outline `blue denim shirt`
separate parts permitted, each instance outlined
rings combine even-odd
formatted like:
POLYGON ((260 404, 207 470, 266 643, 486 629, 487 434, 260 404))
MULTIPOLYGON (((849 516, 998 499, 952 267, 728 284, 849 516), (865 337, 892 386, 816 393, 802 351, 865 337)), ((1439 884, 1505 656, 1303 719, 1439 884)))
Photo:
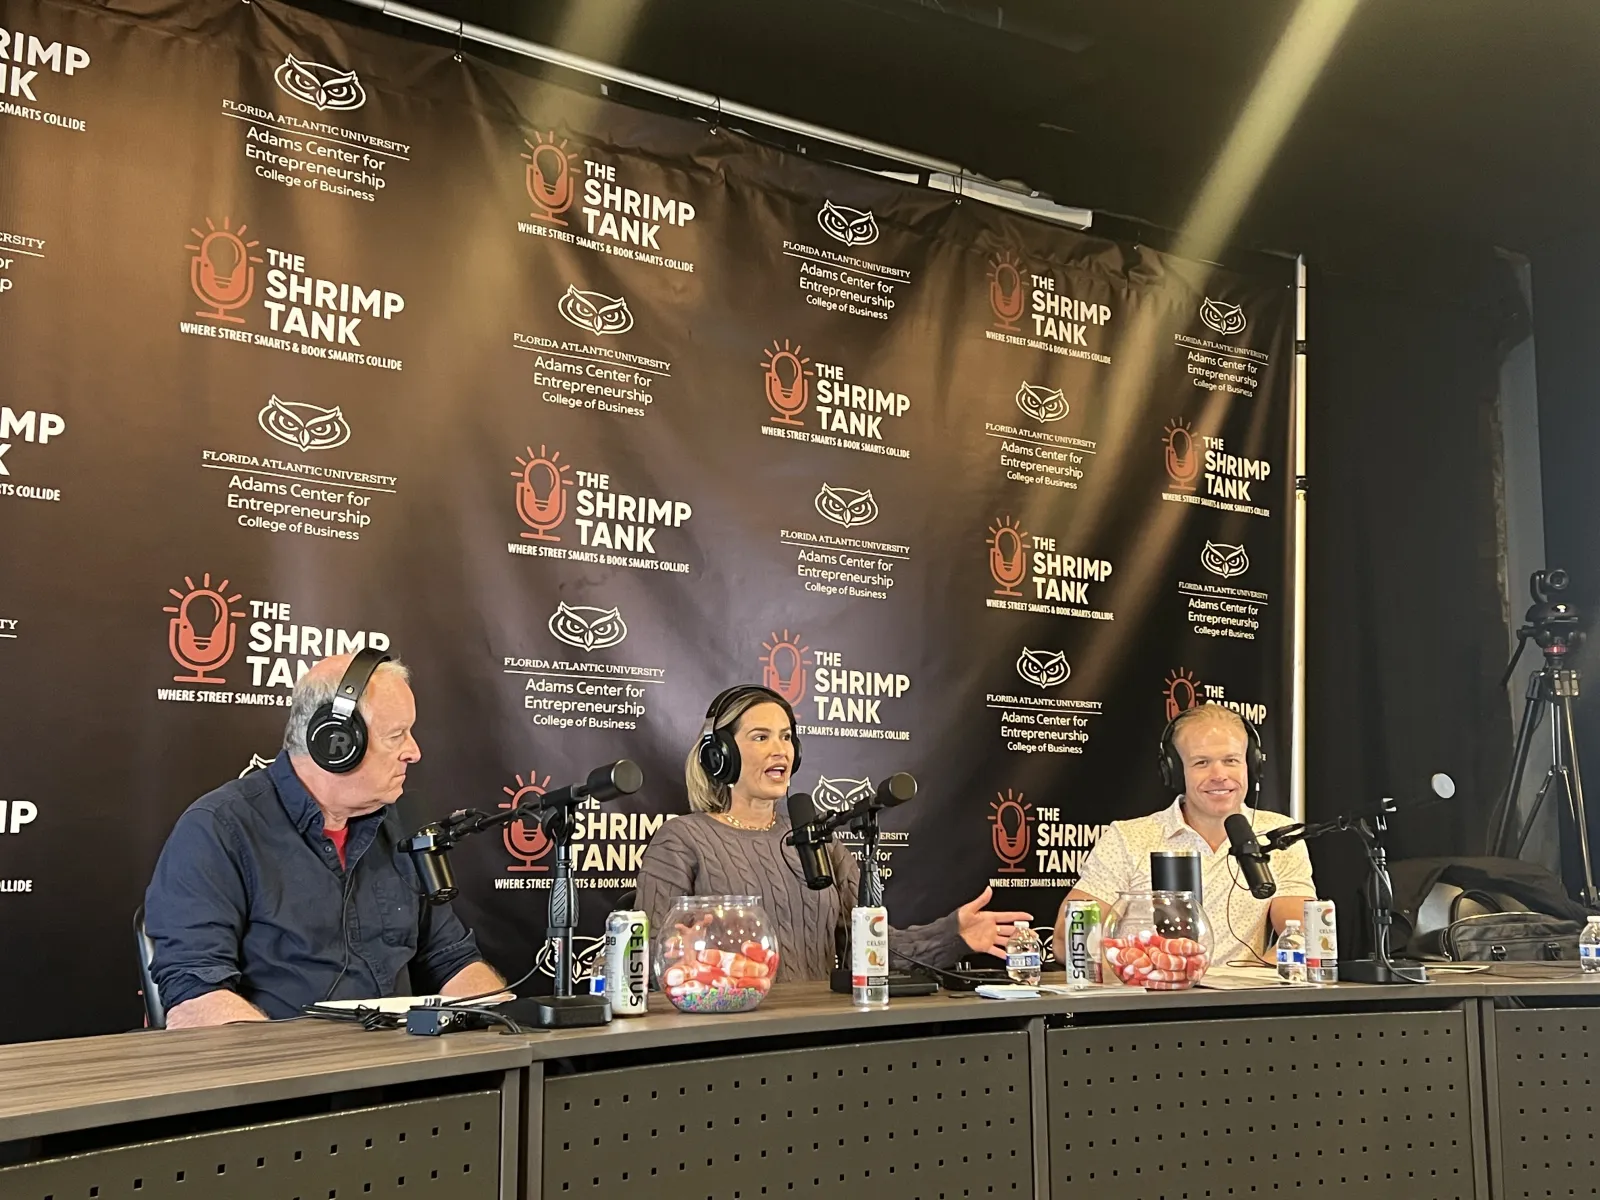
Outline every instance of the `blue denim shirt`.
POLYGON ((321 810, 294 772, 285 752, 270 765, 199 798, 182 814, 163 848, 145 898, 145 925, 155 947, 153 975, 167 1009, 216 989, 232 990, 276 1020, 298 1015, 302 1006, 328 999, 367 998, 434 990, 481 956, 473 936, 447 906, 428 906, 415 870, 400 843, 405 833, 392 806, 349 822, 345 869, 324 830, 321 810))

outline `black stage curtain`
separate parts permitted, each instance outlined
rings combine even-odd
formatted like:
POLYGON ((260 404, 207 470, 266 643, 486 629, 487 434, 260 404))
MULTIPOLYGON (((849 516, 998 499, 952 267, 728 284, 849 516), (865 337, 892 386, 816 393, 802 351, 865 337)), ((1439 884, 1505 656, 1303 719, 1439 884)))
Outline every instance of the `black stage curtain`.
MULTIPOLYGON (((1525 315, 1508 270, 1491 255, 1478 264, 1458 264, 1447 280, 1432 270, 1427 287, 1403 279, 1313 271, 1309 287, 1307 808, 1311 820, 1326 820, 1393 795, 1402 806, 1427 799, 1430 773, 1448 772, 1459 788, 1453 801, 1403 811, 1390 825, 1390 858, 1484 853, 1492 812, 1509 763, 1512 734, 1508 697, 1499 686, 1507 642, 1498 553, 1499 436, 1496 401, 1503 353, 1526 335, 1525 315)), ((1359 841, 1334 834, 1311 848, 1321 893, 1340 902, 1345 956, 1364 945, 1356 901, 1366 869, 1359 841)))
MULTIPOLYGON (((1547 566, 1567 569, 1573 580, 1566 597, 1579 608, 1588 639, 1574 658, 1586 685, 1576 707, 1575 725, 1580 765, 1590 767, 1586 800, 1589 811, 1589 836, 1592 850, 1600 850, 1599 776, 1592 774, 1600 760, 1600 705, 1594 693, 1600 673, 1600 646, 1593 641, 1593 615, 1600 603, 1600 541, 1595 534, 1596 514, 1600 512, 1600 472, 1595 469, 1594 448, 1600 437, 1600 369, 1596 333, 1600 328, 1600 277, 1593 266, 1600 251, 1600 234, 1563 240, 1559 246, 1533 255, 1540 431, 1547 566)), ((1577 866, 1570 824, 1562 821, 1563 867, 1570 887, 1575 883, 1577 866)), ((1524 679, 1539 662, 1531 647, 1518 674, 1524 679)))

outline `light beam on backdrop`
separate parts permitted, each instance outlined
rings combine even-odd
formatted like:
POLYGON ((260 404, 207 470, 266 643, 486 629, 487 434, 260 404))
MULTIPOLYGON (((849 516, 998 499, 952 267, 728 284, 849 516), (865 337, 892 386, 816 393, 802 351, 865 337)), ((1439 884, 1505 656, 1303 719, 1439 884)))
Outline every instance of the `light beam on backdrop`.
POLYGON ((1231 236, 1238 221, 1357 7, 1361 0, 1300 0, 1207 176, 1181 228, 1175 254, 1210 262, 1231 236))
MULTIPOLYGON (((1292 14, 1202 184, 1177 237, 1173 255, 1194 261, 1187 280, 1194 293, 1204 295, 1215 257, 1235 231, 1238 222, 1361 0, 1302 0, 1292 14)), ((1180 511, 1163 513, 1133 553, 1117 566, 1130 602, 1128 622, 1120 621, 1096 640, 1078 672, 1089 688, 1100 687, 1124 656, 1128 631, 1138 627, 1156 592, 1154 583, 1184 525, 1180 511)), ((1114 458, 1127 452, 1129 438, 1141 436, 1165 314, 1152 305, 1136 312, 1113 350, 1116 358, 1142 364, 1117 380, 1115 395, 1109 398, 1102 445, 1114 458)), ((1303 819, 1303 613, 1298 613, 1296 627, 1291 631, 1293 688, 1289 802, 1294 818, 1303 819)), ((1102 527, 1115 515, 1109 491, 1083 496, 1068 525, 1072 539, 1092 545, 1102 527)), ((1297 488, 1294 512, 1297 598, 1303 596, 1304 493, 1297 488)), ((1297 262, 1295 279, 1298 310, 1297 339, 1304 337, 1304 267, 1297 262)), ((1215 396, 1200 417, 1201 427, 1210 429, 1226 407, 1226 397, 1215 396)), ((1296 412, 1304 402, 1303 357, 1297 353, 1296 412)), ((1296 475, 1304 475, 1303 430, 1297 429, 1296 475)))

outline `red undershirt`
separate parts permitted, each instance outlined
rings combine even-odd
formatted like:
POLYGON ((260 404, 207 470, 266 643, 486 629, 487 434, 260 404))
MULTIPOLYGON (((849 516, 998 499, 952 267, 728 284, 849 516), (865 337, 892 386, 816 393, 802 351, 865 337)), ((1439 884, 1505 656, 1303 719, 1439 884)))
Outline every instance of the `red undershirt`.
POLYGON ((325 829, 324 834, 333 844, 337 852, 342 868, 346 867, 346 843, 348 836, 349 828, 346 826, 337 830, 325 829))

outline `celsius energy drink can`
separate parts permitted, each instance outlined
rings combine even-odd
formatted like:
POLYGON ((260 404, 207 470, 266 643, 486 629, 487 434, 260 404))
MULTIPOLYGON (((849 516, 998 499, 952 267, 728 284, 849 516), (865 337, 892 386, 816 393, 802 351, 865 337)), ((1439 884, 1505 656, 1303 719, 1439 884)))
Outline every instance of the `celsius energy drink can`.
POLYGON ((852 999, 855 1007, 878 1008, 888 1006, 889 943, 886 907, 879 906, 859 906, 852 909, 851 922, 851 953, 852 999))
POLYGON ((1069 987, 1082 989, 1102 982, 1101 951, 1101 916, 1098 902, 1090 900, 1068 900, 1066 904, 1065 925, 1066 944, 1064 957, 1069 987))
POLYGON ((1338 982, 1338 952, 1335 902, 1329 900, 1306 900, 1304 908, 1305 957, 1308 981, 1325 983, 1338 982))
POLYGON ((604 953, 604 991, 614 1015, 621 1017, 643 1016, 647 1011, 648 979, 648 949, 649 931, 647 914, 639 910, 619 910, 608 914, 605 930, 604 953))

